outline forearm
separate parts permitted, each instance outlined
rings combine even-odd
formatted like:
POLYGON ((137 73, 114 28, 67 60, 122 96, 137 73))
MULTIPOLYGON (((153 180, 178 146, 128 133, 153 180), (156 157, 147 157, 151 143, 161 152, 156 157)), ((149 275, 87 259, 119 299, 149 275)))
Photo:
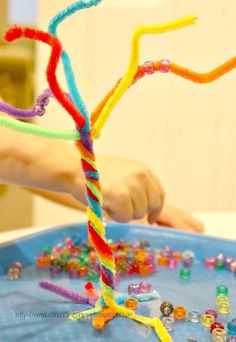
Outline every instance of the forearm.
POLYGON ((42 138, 38 137, 25 135, 21 133, 11 131, 0 126, 1 141, 0 146, 0 182, 5 184, 9 183, 24 186, 30 188, 34 188, 51 191, 69 193, 76 192, 78 198, 82 203, 86 203, 84 189, 84 177, 81 168, 79 155, 76 149, 65 143, 42 138))

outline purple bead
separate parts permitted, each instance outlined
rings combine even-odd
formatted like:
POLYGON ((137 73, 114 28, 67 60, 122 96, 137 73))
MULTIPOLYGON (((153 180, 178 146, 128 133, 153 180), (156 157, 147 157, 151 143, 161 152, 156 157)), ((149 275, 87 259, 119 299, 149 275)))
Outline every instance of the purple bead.
POLYGON ((187 257, 183 259, 182 262, 185 268, 186 267, 191 267, 193 262, 193 258, 189 257, 187 257))
POLYGON ((160 62, 160 72, 164 73, 168 73, 170 70, 170 61, 166 59, 162 59, 160 62))
POLYGON ((161 250, 160 255, 161 255, 165 257, 169 257, 173 255, 173 250, 170 246, 166 246, 161 250))
POLYGON ((152 285, 150 283, 142 282, 139 284, 140 289, 140 293, 147 293, 151 292, 152 285))
POLYGON ((74 269, 70 269, 72 270, 69 270, 69 277, 72 278, 79 278, 80 277, 80 273, 79 270, 74 269))
POLYGON ((215 320, 217 320, 218 315, 217 311, 216 311, 212 309, 207 309, 205 312, 205 314, 207 314, 211 315, 215 317, 215 320))
POLYGON ((205 261, 205 267, 208 269, 214 269, 216 264, 216 259, 214 258, 206 258, 205 261))
POLYGON ((60 265, 53 265, 51 266, 50 267, 50 272, 52 276, 58 276, 60 273, 61 275, 62 269, 60 265))
POLYGON ((40 105, 35 105, 34 109, 38 116, 40 116, 44 115, 46 111, 44 107, 40 105))
POLYGON ((176 259, 172 258, 171 257, 168 261, 168 267, 171 269, 173 269, 177 267, 178 263, 176 259))
POLYGON ((143 66, 143 68, 146 74, 153 74, 155 71, 155 64, 151 61, 146 61, 143 66))
POLYGON ((140 284, 129 284, 128 289, 128 294, 140 294, 140 284))
POLYGON ((227 342, 236 342, 236 336, 231 335, 230 337, 230 334, 227 338, 227 342))

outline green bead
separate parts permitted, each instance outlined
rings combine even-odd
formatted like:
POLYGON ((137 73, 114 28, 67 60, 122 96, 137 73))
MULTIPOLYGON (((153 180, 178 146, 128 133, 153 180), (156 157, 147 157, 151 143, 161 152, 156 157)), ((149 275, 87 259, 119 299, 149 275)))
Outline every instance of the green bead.
POLYGON ((228 294, 228 288, 224 285, 220 285, 216 287, 216 293, 217 297, 218 295, 222 295, 227 296, 228 294))
POLYGON ((43 251, 45 255, 49 255, 52 254, 52 247, 50 246, 46 246, 43 250, 43 251))
POLYGON ((98 281, 99 279, 99 274, 95 272, 90 272, 88 275, 88 280, 91 281, 98 281))
POLYGON ((217 263, 216 264, 215 269, 217 270, 221 270, 225 268, 225 267, 224 263, 219 262, 217 263))
POLYGON ((188 268, 184 268, 180 269, 180 278, 185 280, 189 280, 191 277, 191 270, 188 268))

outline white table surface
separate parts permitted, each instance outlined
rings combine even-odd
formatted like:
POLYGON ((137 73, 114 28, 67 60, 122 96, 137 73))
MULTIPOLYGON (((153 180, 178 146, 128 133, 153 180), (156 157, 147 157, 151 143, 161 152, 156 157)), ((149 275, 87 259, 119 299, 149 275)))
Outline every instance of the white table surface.
MULTIPOLYGON (((218 212, 220 213, 212 212, 206 213, 195 213, 194 216, 202 221, 205 225, 205 234, 207 235, 214 236, 236 240, 236 212, 218 212)), ((0 243, 14 240, 20 237, 26 236, 41 231, 51 228, 53 229, 53 227, 46 226, 44 227, 31 227, 8 231, 0 233, 0 243)))

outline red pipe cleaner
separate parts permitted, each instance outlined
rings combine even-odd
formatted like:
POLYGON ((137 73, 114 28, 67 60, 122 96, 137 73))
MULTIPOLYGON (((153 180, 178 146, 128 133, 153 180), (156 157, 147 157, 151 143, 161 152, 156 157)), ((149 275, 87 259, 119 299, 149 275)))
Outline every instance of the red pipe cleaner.
POLYGON ((4 37, 8 42, 10 42, 23 37, 43 42, 49 45, 52 49, 48 64, 46 73, 48 82, 51 89, 54 95, 60 103, 72 117, 75 122, 78 126, 82 131, 86 123, 85 119, 81 113, 68 99, 64 94, 57 80, 56 74, 56 70, 59 62, 62 51, 62 47, 60 41, 54 36, 46 32, 30 28, 23 28, 15 26, 7 31, 4 37))

